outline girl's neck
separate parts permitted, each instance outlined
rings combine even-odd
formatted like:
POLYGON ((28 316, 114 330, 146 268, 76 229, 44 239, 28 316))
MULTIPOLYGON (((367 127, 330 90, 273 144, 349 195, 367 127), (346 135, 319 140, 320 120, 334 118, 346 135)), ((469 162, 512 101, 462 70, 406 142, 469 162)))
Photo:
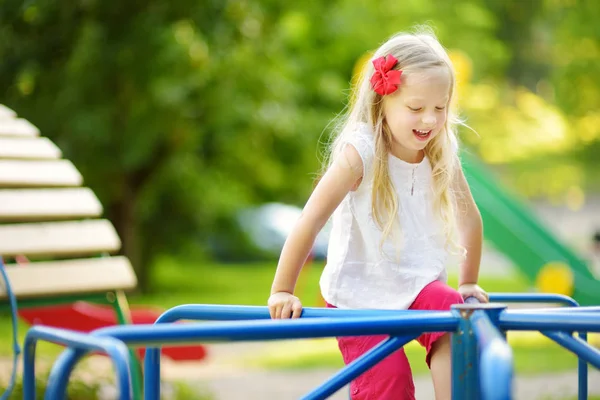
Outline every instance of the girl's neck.
POLYGON ((407 163, 414 164, 418 164, 422 162, 425 156, 424 150, 413 150, 409 149, 396 145, 391 149, 391 155, 407 163))

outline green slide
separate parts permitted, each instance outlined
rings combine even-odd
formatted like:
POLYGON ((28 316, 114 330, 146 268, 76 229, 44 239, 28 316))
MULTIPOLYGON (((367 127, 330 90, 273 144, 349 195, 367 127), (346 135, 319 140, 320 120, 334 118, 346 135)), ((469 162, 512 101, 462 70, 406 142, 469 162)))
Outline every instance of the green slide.
POLYGON ((560 263, 572 278, 572 286, 569 295, 582 305, 600 305, 600 281, 594 278, 583 259, 555 237, 527 207, 525 203, 501 187, 495 177, 483 163, 470 154, 464 152, 461 156, 463 167, 474 197, 484 220, 484 238, 491 243, 514 263, 533 284, 537 281, 541 270, 546 274, 545 279, 565 279, 563 274, 554 275, 549 272, 550 266, 560 263))

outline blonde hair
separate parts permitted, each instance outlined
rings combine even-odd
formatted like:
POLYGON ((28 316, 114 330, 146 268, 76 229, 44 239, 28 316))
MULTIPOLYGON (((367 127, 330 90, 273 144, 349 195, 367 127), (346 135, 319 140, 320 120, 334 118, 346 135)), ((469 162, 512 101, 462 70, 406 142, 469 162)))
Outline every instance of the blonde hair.
MULTIPOLYGON (((458 146, 457 141, 456 128, 461 122, 451 106, 455 90, 455 72, 448 54, 431 31, 422 29, 414 33, 399 33, 390 38, 376 50, 371 59, 392 54, 398 61, 394 69, 402 70, 404 75, 413 72, 421 72, 436 68, 447 68, 450 74, 451 83, 448 103, 446 108, 447 116, 444 129, 429 142, 424 150, 431 163, 434 201, 434 209, 443 223, 446 240, 446 247, 464 254, 464 250, 456 243, 456 202, 452 184, 460 164, 456 150, 458 146)), ((333 139, 325 168, 329 167, 343 149, 357 124, 366 122, 372 129, 374 134, 375 154, 373 165, 372 214, 383 233, 382 242, 390 235, 395 233, 394 226, 399 223, 397 216, 399 209, 398 201, 390 178, 388 166, 388 154, 391 150, 392 134, 384 119, 382 96, 373 91, 369 80, 375 70, 370 60, 362 71, 352 94, 352 101, 346 112, 339 117, 335 126, 333 139)))

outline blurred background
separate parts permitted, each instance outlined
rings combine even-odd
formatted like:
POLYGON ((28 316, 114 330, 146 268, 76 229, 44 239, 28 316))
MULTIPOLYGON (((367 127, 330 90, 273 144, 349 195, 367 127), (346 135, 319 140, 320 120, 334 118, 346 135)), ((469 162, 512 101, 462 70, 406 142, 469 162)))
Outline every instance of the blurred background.
MULTIPOLYGON (((592 267, 598 264, 594 236, 600 229, 600 56, 600 2, 589 0, 478 0, 359 1, 347 0, 288 2, 269 0, 132 1, 92 0, 50 2, 6 0, 0 3, 0 101, 39 128, 42 135, 51 139, 76 166, 100 200, 123 242, 123 252, 133 262, 140 285, 129 301, 165 308, 184 303, 266 304, 279 250, 313 187, 330 132, 329 123, 347 105, 350 85, 372 50, 393 33, 425 23, 432 27, 449 51, 457 69, 459 111, 471 128, 460 131, 465 152, 478 158, 493 175, 493 183, 529 207, 545 228, 592 267)), ((261 357, 252 353, 252 346, 231 350, 217 346, 211 357, 196 363, 172 366, 173 380, 190 380, 210 399, 226 399, 235 371, 246 377, 265 371, 271 378, 291 369, 296 376, 341 365, 333 342, 295 344, 287 353, 279 346, 260 350, 261 357), (227 359, 229 372, 221 376, 207 374, 209 363, 227 359)), ((533 399, 554 379, 542 374, 575 372, 576 358, 548 343, 524 338, 518 368, 519 376, 537 376, 541 381, 533 399)), ((482 285, 489 291, 534 291, 535 282, 489 241, 482 266, 482 285)), ((326 229, 315 244, 313 257, 301 277, 297 291, 306 305, 320 305, 317 282, 326 254, 326 229)), ((561 399, 573 395, 576 379, 573 374, 561 399)), ((261 398, 295 398, 289 391, 261 398)), ((49 357, 58 354, 48 347, 49 357)))

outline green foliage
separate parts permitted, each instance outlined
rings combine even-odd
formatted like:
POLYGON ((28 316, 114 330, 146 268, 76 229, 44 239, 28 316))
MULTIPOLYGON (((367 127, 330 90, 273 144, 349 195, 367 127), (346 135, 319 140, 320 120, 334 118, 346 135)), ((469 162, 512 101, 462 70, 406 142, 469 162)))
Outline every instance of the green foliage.
MULTIPOLYGON (((91 384, 85 384, 79 381, 74 381, 69 384, 67 391, 67 400, 94 400, 98 399, 97 393, 100 389, 100 385, 95 383, 91 384)), ((36 377, 36 400, 43 400, 47 382, 47 376, 42 377, 36 377)), ((22 380, 19 379, 16 383, 10 399, 23 399, 23 391, 22 380)), ((5 383, 0 386, 0 392, 5 391, 5 383)))
POLYGON ((444 2, 429 0, 361 3, 349 0, 285 3, 273 1, 218 0, 172 2, 146 1, 25 2, 6 0, 0 4, 0 87, 0 101, 34 123, 63 150, 65 157, 72 160, 99 197, 124 242, 124 250, 136 267, 142 286, 147 287, 147 270, 159 254, 184 252, 196 258, 213 253, 211 238, 230 233, 232 216, 242 207, 272 200, 302 205, 309 194, 319 165, 320 141, 327 142, 329 120, 343 109, 357 60, 392 33, 410 28, 416 23, 431 23, 448 49, 460 49, 472 71, 464 87, 461 107, 480 137, 465 132, 464 140, 488 161, 512 163, 530 175, 526 180, 512 179, 520 189, 550 167, 554 176, 564 176, 550 192, 541 187, 528 195, 563 193, 567 187, 592 187, 599 168, 596 155, 600 140, 598 102, 600 81, 595 67, 598 51, 600 3, 555 1, 531 2, 482 0, 444 2), (541 146, 547 126, 561 120, 558 142, 541 146), (523 90, 536 96, 532 114, 522 107, 523 90), (502 152, 501 157, 490 155, 490 149, 502 152))

